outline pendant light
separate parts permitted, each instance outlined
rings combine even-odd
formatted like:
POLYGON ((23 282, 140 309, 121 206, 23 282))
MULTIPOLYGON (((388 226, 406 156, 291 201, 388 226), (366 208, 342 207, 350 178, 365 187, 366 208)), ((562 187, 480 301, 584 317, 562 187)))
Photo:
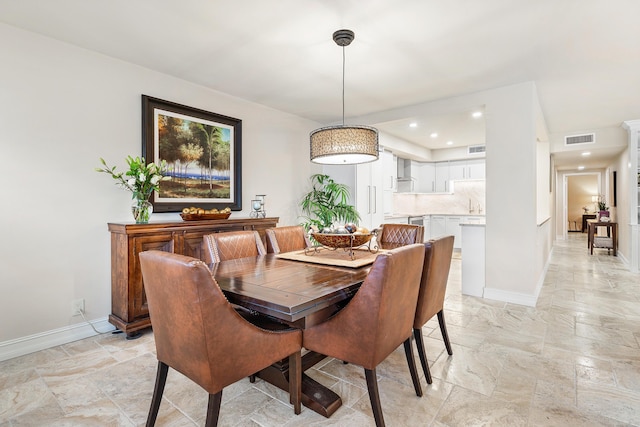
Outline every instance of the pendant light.
POLYGON ((310 133, 310 158, 312 162, 324 164, 354 164, 370 162, 378 159, 379 155, 378 132, 374 127, 355 125, 345 125, 344 121, 345 113, 344 89, 345 75, 345 48, 355 39, 354 31, 343 29, 333 32, 333 39, 337 45, 343 47, 342 94, 342 125, 338 125, 319 128, 310 133))

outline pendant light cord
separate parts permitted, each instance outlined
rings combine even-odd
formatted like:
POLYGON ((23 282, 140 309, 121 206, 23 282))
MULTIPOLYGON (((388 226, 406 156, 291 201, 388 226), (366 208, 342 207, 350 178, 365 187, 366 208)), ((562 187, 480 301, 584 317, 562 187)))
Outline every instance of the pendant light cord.
POLYGON ((345 46, 342 46, 343 51, 342 82, 342 124, 344 127, 345 123, 345 63, 346 59, 345 52, 345 46))

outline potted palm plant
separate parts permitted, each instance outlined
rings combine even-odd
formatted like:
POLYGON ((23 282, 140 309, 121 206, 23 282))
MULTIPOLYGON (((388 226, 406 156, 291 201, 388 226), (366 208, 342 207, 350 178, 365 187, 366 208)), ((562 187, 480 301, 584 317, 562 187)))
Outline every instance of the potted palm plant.
POLYGON ((354 206, 348 204, 350 195, 349 188, 345 185, 336 182, 327 175, 321 174, 315 174, 310 177, 312 189, 304 196, 300 204, 306 220, 303 225, 306 229, 315 228, 319 231, 330 229, 335 222, 352 223, 359 223, 360 217, 354 206))

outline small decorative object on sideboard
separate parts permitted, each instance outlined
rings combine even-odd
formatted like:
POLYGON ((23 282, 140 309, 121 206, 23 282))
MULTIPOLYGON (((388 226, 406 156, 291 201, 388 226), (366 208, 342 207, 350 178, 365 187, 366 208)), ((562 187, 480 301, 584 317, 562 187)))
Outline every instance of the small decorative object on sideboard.
POLYGON ((194 207, 189 207, 182 210, 181 216, 183 220, 188 221, 205 220, 228 219, 231 214, 231 208, 227 207, 222 210, 215 209, 208 210, 200 208, 194 207))
POLYGON ((148 201, 153 192, 158 190, 160 181, 164 179, 163 173, 166 169, 166 162, 163 160, 159 166, 154 163, 146 163, 144 157, 136 157, 128 156, 126 160, 130 170, 123 172, 116 172, 116 166, 109 167, 103 158, 99 158, 103 166, 99 168, 95 168, 96 171, 106 173, 110 175, 116 180, 116 184, 124 189, 132 192, 132 213, 136 223, 148 223, 151 214, 153 210, 153 205, 148 201))
POLYGON ((250 213, 250 218, 266 218, 265 199, 266 195, 256 195, 255 199, 251 200, 251 207, 252 209, 250 213))

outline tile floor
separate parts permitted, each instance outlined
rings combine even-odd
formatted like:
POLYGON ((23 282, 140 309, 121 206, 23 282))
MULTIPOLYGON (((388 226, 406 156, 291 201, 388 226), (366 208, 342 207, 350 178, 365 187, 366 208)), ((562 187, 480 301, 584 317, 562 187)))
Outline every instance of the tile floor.
MULTIPOLYGON (((401 348, 379 367, 379 384, 385 420, 389 426, 463 426, 486 425, 523 426, 640 426, 640 275, 629 273, 618 259, 599 249, 593 256, 587 254, 585 234, 571 233, 569 240, 557 242, 537 307, 533 308, 463 296, 460 292, 460 259, 453 260, 445 308, 449 334, 453 344, 453 356, 446 355, 436 321, 432 320, 423 328, 434 381, 428 388, 423 379, 424 397, 415 397, 401 348)), ((156 367, 153 336, 149 331, 136 341, 127 341, 120 335, 101 335, 0 363, 0 426, 144 426, 153 387, 156 367)), ((343 405, 329 420, 303 407, 302 415, 294 416, 285 393, 258 379, 254 385, 246 379, 224 390, 220 426, 374 426, 362 369, 330 359, 310 370, 310 375, 342 395, 343 405)), ((175 371, 170 371, 158 426, 191 426, 204 424, 207 395, 175 371)))

